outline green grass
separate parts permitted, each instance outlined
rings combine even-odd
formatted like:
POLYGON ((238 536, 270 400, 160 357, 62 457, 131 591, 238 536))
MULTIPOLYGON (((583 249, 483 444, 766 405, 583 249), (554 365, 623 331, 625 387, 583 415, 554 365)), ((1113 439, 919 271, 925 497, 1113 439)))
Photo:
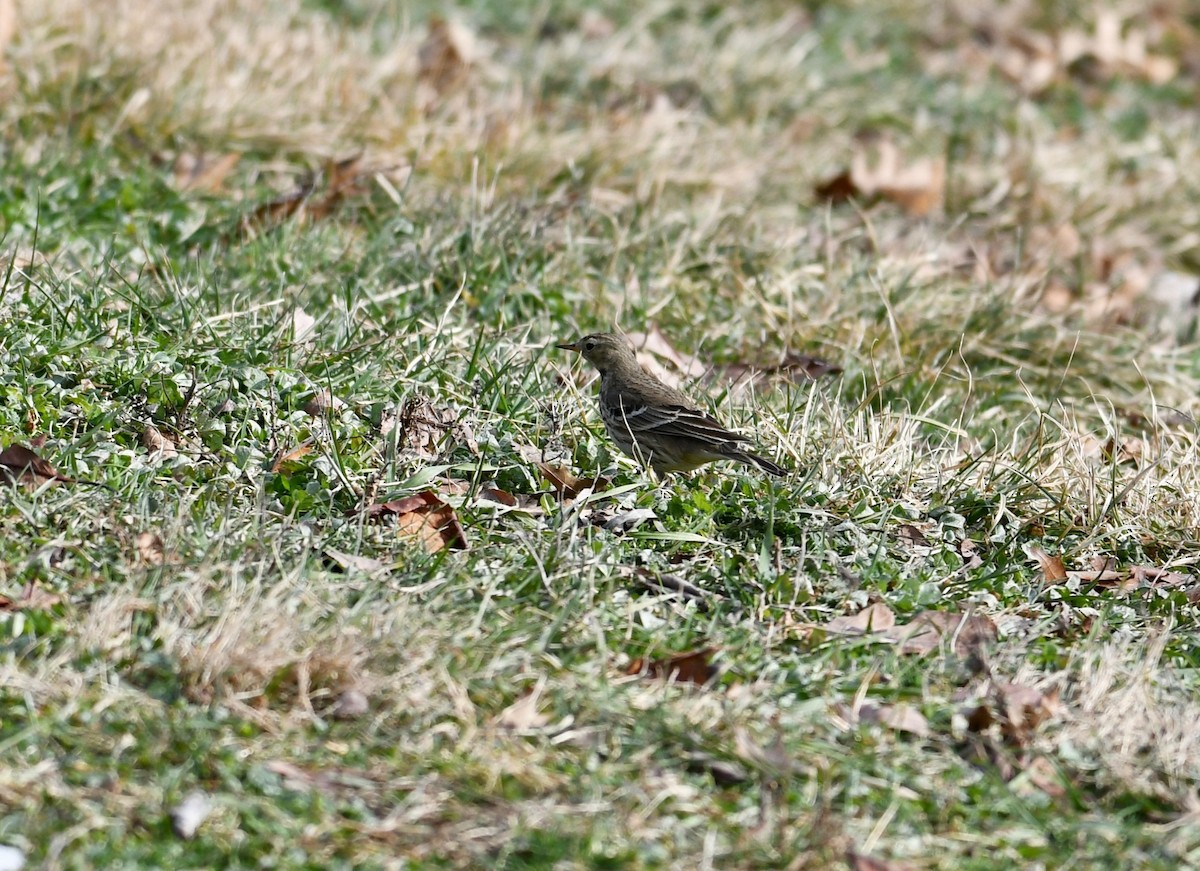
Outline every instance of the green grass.
MULTIPOLYGON (((1086 572, 1094 558, 1191 574, 1197 558, 1196 351, 1144 310, 1137 271, 1188 270, 1197 222, 1188 69, 1168 84, 1065 72, 1047 91, 1027 95, 997 70, 950 59, 977 40, 966 14, 929 15, 913 3, 692 5, 464 4, 456 16, 480 43, 463 91, 423 93, 415 64, 429 9, 377 2, 170 5, 143 30, 63 0, 23 18, 0 108, 0 443, 32 444, 65 475, 97 483, 0 490, 0 593, 17 601, 30 586, 58 598, 46 607, 0 611, 0 838, 44 868, 844 868, 850 849, 922 868, 1071 867, 1181 868, 1200 864, 1200 833, 1193 820, 1198 642, 1194 588, 1046 580, 1037 547, 1086 572), (612 448, 594 411, 590 375, 550 345, 587 330, 651 325, 706 363, 772 362, 787 350, 820 356, 845 370, 809 384, 774 375, 743 390, 704 380, 687 387, 796 473, 781 482, 725 465, 658 485, 612 448), (883 136, 909 158, 946 158, 945 206, 918 220, 890 202, 828 206, 812 190, 848 164, 861 140, 883 136), (984 655, 907 655, 879 639, 827 633, 822 625, 877 601, 904 623, 926 609, 986 614, 999 636, 984 655), (319 197, 328 160, 362 151, 367 174, 331 215, 242 232, 241 219, 315 172, 319 197), (360 509, 432 488, 456 508, 470 547, 431 554, 360 509), (970 707, 983 702, 1002 720, 999 681, 1058 694, 1053 713, 1035 726, 970 730, 970 707), (720 673, 706 688, 627 675, 628 664, 709 646, 720 673), (242 155, 217 190, 182 191, 171 170, 178 154, 242 155), (543 454, 615 487, 567 505, 556 497, 532 458, 543 454), (858 704, 912 704, 929 723, 927 738, 852 720, 858 704), (191 840, 173 833, 169 813, 193 789, 211 795, 214 809, 191 840), (703 604, 646 592, 638 572, 678 575, 705 592, 703 604), (636 507, 655 517, 622 534, 603 524, 636 507), (377 572, 339 568, 329 549, 379 560, 377 572), (404 414, 423 398, 446 420, 432 430, 404 414), (511 511, 484 496, 490 486, 524 497, 533 511, 511 511), (149 426, 172 441, 172 457, 146 449, 149 426), (339 714, 348 690, 367 698, 366 712, 339 714), (1137 443, 1128 463, 1103 444, 1137 443), (533 693, 537 717, 513 712, 533 693)), ((1021 27, 1060 28, 1091 22, 1089 7, 1071 3, 1021 27)))

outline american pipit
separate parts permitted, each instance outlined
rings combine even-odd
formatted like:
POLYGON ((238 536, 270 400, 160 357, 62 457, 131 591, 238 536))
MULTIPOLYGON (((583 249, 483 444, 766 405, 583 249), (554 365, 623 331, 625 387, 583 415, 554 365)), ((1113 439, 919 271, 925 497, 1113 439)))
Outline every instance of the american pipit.
POLYGON ((656 378, 641 367, 631 346, 621 338, 611 333, 585 335, 574 342, 559 344, 555 347, 578 352, 598 370, 601 376, 599 407, 607 432, 621 450, 660 474, 678 471, 690 471, 706 463, 721 460, 731 460, 759 467, 772 475, 786 475, 786 470, 772 461, 745 450, 741 445, 749 441, 748 437, 730 431, 691 401, 686 395, 656 378))

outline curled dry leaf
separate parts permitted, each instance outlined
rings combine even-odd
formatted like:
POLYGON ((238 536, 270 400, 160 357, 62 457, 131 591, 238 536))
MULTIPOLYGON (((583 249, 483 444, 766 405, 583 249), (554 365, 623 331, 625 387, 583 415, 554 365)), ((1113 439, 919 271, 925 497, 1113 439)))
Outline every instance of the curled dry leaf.
POLYGON ((914 705, 903 704, 885 705, 863 704, 858 711, 858 722, 878 724, 894 730, 906 732, 922 737, 928 737, 931 733, 927 720, 914 705))
POLYGON ((360 718, 368 713, 370 706, 368 697, 362 691, 355 689, 346 689, 339 696, 330 713, 333 718, 341 720, 351 720, 360 718))
POLYGON ((0 483, 19 484, 26 489, 35 490, 47 481, 103 487, 105 485, 70 478, 61 474, 48 462, 40 457, 31 449, 19 444, 12 444, 0 452, 0 483))
POLYGON ((402 499, 372 504, 361 512, 368 520, 378 520, 394 516, 399 533, 404 536, 416 538, 428 553, 436 553, 444 549, 467 549, 465 532, 452 507, 443 501, 432 491, 425 491, 402 499))
POLYGON ((150 453, 161 459, 170 459, 177 456, 177 450, 173 441, 161 432, 158 428, 151 424, 144 429, 142 435, 143 444, 150 453))
POLYGON ((1032 687, 1003 681, 993 681, 984 701, 964 711, 968 728, 973 732, 982 732, 994 725, 998 725, 1003 736, 1010 743, 1020 746, 1027 744, 1038 726, 1043 722, 1058 715, 1062 708, 1057 690, 1050 693, 1044 693, 1032 687))
POLYGON ((650 659, 640 657, 633 660, 625 670, 627 675, 642 675, 653 678, 663 678, 670 682, 690 683, 702 686, 706 685, 718 674, 718 670, 709 660, 716 651, 714 647, 704 647, 664 658, 650 659))
POLYGON ((850 849, 846 855, 846 863, 852 871, 912 871, 913 866, 907 863, 870 856, 850 849))
POLYGON ((470 66, 475 59, 476 45, 473 34, 459 23, 434 16, 429 19, 427 36, 419 48, 418 57, 419 68, 418 73, 421 84, 439 96, 443 96, 463 83, 466 79, 470 66))
POLYGON ((1068 576, 1062 559, 1057 556, 1052 556, 1042 549, 1037 547, 1031 547, 1026 550, 1030 557, 1037 560, 1045 579, 1049 583, 1058 583, 1067 580, 1068 576))
POLYGON ((645 568, 639 568, 636 572, 636 578, 641 585, 652 591, 673 593, 686 600, 696 601, 700 611, 707 611, 709 598, 721 598, 719 594, 709 594, 679 576, 672 574, 663 574, 657 575, 645 568))
POLYGON ((379 575, 391 572, 392 566, 380 560, 369 557, 348 553, 332 548, 325 548, 322 552, 326 566, 335 571, 348 572, 355 571, 370 575, 379 575))
POLYGON ((945 178, 945 158, 929 158, 906 162, 897 147, 888 140, 882 140, 871 150, 862 149, 853 156, 850 169, 842 172, 815 187, 814 192, 821 200, 836 203, 852 198, 858 198, 868 202, 884 199, 896 203, 914 218, 927 216, 942 203, 945 178))
POLYGON ((62 597, 56 594, 47 592, 31 581, 23 587, 20 595, 16 599, 6 596, 0 595, 0 612, 12 612, 26 610, 48 610, 62 601, 62 597))
POLYGON ((957 655, 964 657, 979 656, 987 646, 995 642, 999 636, 996 627, 990 617, 974 614, 962 614, 944 611, 926 611, 918 614, 907 624, 897 625, 882 633, 884 637, 899 644, 899 653, 923 655, 941 648, 946 641, 957 655))
POLYGON ((309 440, 301 443, 291 450, 284 452, 280 452, 272 464, 271 469, 272 473, 279 473, 294 468, 300 459, 312 452, 313 448, 312 440, 309 440))
POLYGON ((598 476, 591 478, 583 478, 575 476, 569 469, 562 465, 544 462, 538 462, 538 468, 559 497, 563 499, 574 499, 587 489, 593 492, 600 492, 607 489, 611 484, 609 479, 598 476))
POLYGON ((135 536, 134 541, 138 564, 145 566, 160 566, 168 562, 163 540, 157 532, 143 531, 135 536))
POLYGON ((464 445, 473 455, 480 455, 479 447, 472 431, 459 412, 451 408, 437 407, 426 396, 417 395, 407 397, 398 414, 391 422, 385 422, 383 429, 385 435, 394 427, 398 427, 398 445, 415 453, 419 456, 430 459, 437 457, 443 441, 448 434, 459 444, 464 445))
POLYGON ((880 602, 876 602, 869 605, 855 615, 836 617, 824 624, 822 628, 831 634, 848 635, 860 635, 875 632, 881 632, 892 628, 895 624, 895 615, 887 605, 880 602))
POLYGON ((678 352, 658 326, 652 324, 646 333, 630 333, 626 337, 635 349, 640 363, 667 383, 677 387, 704 376, 708 370, 707 366, 694 356, 678 352), (671 365, 669 369, 663 366, 662 360, 671 365))
POLYGON ((182 153, 176 158, 173 165, 172 179, 176 188, 182 191, 196 191, 211 193, 219 191, 230 173, 240 161, 241 154, 231 153, 214 156, 210 155, 182 153))
POLYGON ((328 218, 346 199, 365 194, 366 190, 360 181, 371 173, 362 167, 362 155, 356 155, 346 159, 327 162, 323 176, 325 183, 322 195, 317 196, 318 176, 314 172, 301 177, 293 189, 282 196, 261 204, 243 216, 239 223, 239 229, 243 236, 252 236, 258 232, 271 229, 290 219, 303 223, 328 218))
POLYGON ((534 731, 545 727, 551 718, 538 710, 544 683, 539 684, 500 712, 496 719, 497 725, 518 732, 534 731))

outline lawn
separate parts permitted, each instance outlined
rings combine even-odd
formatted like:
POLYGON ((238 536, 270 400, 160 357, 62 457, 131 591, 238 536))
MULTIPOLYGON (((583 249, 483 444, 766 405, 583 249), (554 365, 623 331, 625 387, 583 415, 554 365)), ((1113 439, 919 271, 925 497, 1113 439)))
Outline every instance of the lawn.
POLYGON ((401 2, 397 0, 0 0, 0 767, 0 868, 57 868, 908 869, 1200 867, 1200 488, 1197 291, 1200 286, 1200 13, 1180 0, 1122 14, 1090 3, 753 2, 401 2), (780 479, 731 463, 659 480, 613 448, 596 409, 594 372, 555 343, 614 328, 636 341, 645 365, 713 411, 791 473, 780 479))

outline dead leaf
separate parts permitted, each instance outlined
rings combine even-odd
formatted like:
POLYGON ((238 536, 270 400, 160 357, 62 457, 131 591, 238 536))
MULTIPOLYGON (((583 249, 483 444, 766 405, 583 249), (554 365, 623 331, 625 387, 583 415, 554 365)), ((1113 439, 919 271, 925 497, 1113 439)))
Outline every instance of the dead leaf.
POLYGON ((640 363, 667 383, 677 387, 706 375, 708 368, 695 356, 684 354, 676 350, 665 335, 657 325, 652 324, 646 333, 637 332, 628 334, 626 338, 635 349, 640 363), (661 361, 665 361, 671 365, 673 371, 664 369, 661 361))
POLYGON ((1131 74, 1156 84, 1164 84, 1174 78, 1178 71, 1178 65, 1173 59, 1147 52, 1145 31, 1130 27, 1122 34, 1124 22, 1114 9, 1102 9, 1098 11, 1094 33, 1089 34, 1076 30, 1068 30, 1061 35, 1058 44, 1059 60, 1064 68, 1077 70, 1091 59, 1097 62, 1106 75, 1131 74))
POLYGON ((362 691, 350 688, 340 693, 330 713, 333 718, 340 720, 350 720, 357 719, 367 714, 370 709, 369 699, 362 691))
POLYGON ((847 169, 840 172, 814 187, 814 193, 819 200, 835 205, 857 197, 862 197, 864 193, 854 181, 851 171, 847 169))
POLYGON ((28 489, 35 489, 46 481, 51 480, 64 483, 82 483, 62 475, 48 462, 40 457, 32 450, 20 444, 11 444, 0 452, 0 478, 11 484, 19 483, 28 489))
POLYGON ((144 531, 135 535, 134 542, 138 563, 145 566, 162 566, 168 561, 163 540, 158 533, 150 531, 144 531))
POLYGON ((583 492, 590 489, 594 493, 600 492, 607 489, 611 484, 609 479, 598 476, 590 479, 577 477, 563 465, 544 462, 538 462, 538 468, 559 497, 561 499, 575 499, 583 492))
POLYGON ((736 786, 748 782, 749 776, 745 768, 732 761, 719 759, 701 752, 697 752, 686 756, 685 763, 688 771, 694 773, 708 773, 712 778, 714 783, 719 786, 736 786))
POLYGON ((428 397, 418 394, 406 398, 397 416, 383 425, 383 434, 387 435, 393 427, 398 427, 398 446, 412 451, 422 458, 432 459, 440 456, 447 433, 458 444, 465 446, 472 454, 479 456, 479 447, 472 431, 460 412, 448 407, 436 407, 428 397))
POLYGON ((377 520, 387 517, 395 517, 398 531, 401 535, 416 538, 429 553, 436 553, 444 549, 466 549, 467 543, 465 533, 452 507, 443 501, 432 491, 424 491, 403 499, 369 505, 360 512, 368 519, 377 520))
POLYGON ((820 200, 836 203, 846 199, 857 198, 869 204, 880 199, 888 200, 897 204, 913 217, 925 217, 942 203, 945 178, 945 161, 943 157, 906 161, 895 144, 884 138, 872 148, 862 148, 851 157, 851 168, 816 186, 814 192, 820 200))
POLYGON ((849 722, 878 724, 894 730, 906 732, 922 737, 927 737, 932 733, 926 719, 915 706, 905 703, 893 705, 878 705, 867 703, 860 706, 855 713, 851 708, 845 711, 849 722))
POLYGON ((1058 583, 1068 580, 1068 575, 1061 557, 1048 555, 1043 549, 1036 547, 1030 547, 1027 551, 1030 556, 1037 560, 1046 582, 1051 583, 1058 583))
POLYGON ((818 380, 823 376, 841 374, 843 368, 822 359, 805 354, 788 352, 779 363, 762 365, 743 363, 732 363, 719 368, 719 374, 723 380, 737 384, 748 381, 752 382, 761 387, 767 385, 771 378, 782 374, 787 376, 795 383, 804 383, 818 380))
POLYGON ((150 453, 163 460, 175 457, 178 453, 173 441, 161 432, 158 428, 151 424, 143 430, 142 439, 144 445, 150 453))
POLYGON ((620 511, 607 518, 600 514, 595 515, 591 518, 593 523, 602 522, 605 529, 618 534, 623 534, 633 530, 642 524, 657 517, 653 509, 643 508, 637 508, 624 511, 620 511))
POLYGON ((944 641, 950 640, 952 651, 963 658, 980 655, 986 647, 997 640, 998 634, 994 623, 987 616, 943 611, 925 611, 918 614, 907 624, 897 625, 881 634, 886 638, 899 644, 898 651, 902 654, 924 655, 941 648, 944 641))
POLYGON ((664 574, 656 575, 646 568, 638 568, 635 575, 640 584, 651 591, 673 593, 686 600, 696 601, 699 610, 707 612, 709 598, 722 598, 718 593, 709 594, 679 576, 671 574, 664 574))
POLYGON ((881 632, 892 628, 895 624, 895 615, 887 605, 881 602, 877 602, 869 605, 855 615, 836 617, 824 624, 821 628, 832 634, 847 635, 860 635, 875 632, 881 632))
POLYGON ((902 524, 898 531, 898 535, 901 540, 913 546, 929 546, 929 541, 918 527, 912 524, 902 524))
POLYGON ((286 452, 281 452, 272 464, 271 469, 272 473, 278 473, 286 468, 294 467, 298 460, 311 453, 313 449, 312 441, 310 440, 301 443, 291 450, 286 452))
POLYGON ((998 724, 1002 735, 1010 743, 1022 746, 1028 743, 1037 727, 1046 720, 1057 715, 1062 709, 1057 690, 1046 695, 1033 687, 997 680, 993 680, 983 702, 977 706, 966 711, 967 727, 974 732, 983 732, 993 725, 998 724))
POLYGON ((496 718, 496 725, 519 732, 526 732, 543 728, 549 723, 550 717, 540 712, 538 708, 544 686, 544 680, 503 710, 496 718))
POLYGON ((800 770, 801 766, 792 758, 782 740, 782 733, 777 730, 775 738, 770 745, 764 746, 758 742, 744 726, 739 725, 734 728, 734 748, 737 756, 777 782, 800 770))
POLYGON ((330 217, 347 197, 363 195, 366 191, 359 181, 371 173, 362 168, 362 155, 357 155, 338 161, 329 161, 325 166, 323 195, 316 196, 320 180, 317 174, 311 173, 301 177, 291 191, 281 196, 260 204, 240 219, 239 228, 243 236, 251 236, 260 231, 271 229, 290 219, 305 223, 330 217))
POLYGON ((907 863, 873 857, 851 850, 846 853, 846 863, 852 871, 911 871, 913 866, 907 863))
POLYGON ((328 547, 323 549, 322 554, 330 568, 346 572, 356 571, 369 575, 380 575, 392 571, 392 565, 374 558, 348 553, 328 547))
POLYGON ((20 596, 16 599, 0 595, 0 612, 13 612, 27 610, 48 610, 62 601, 62 597, 58 594, 50 593, 40 588, 36 583, 31 581, 23 587, 20 596))
POLYGON ((983 562, 979 553, 979 549, 975 542, 968 538, 964 538, 959 543, 958 548, 960 555, 963 559, 964 563, 964 568, 973 569, 982 566, 983 562))
POLYGON ((1144 586, 1176 586, 1194 581, 1193 576, 1181 574, 1161 567, 1148 567, 1138 566, 1131 569, 1131 575, 1138 584, 1144 586))
POLYGON ((690 683, 702 686, 707 685, 718 673, 718 669, 708 661, 717 649, 712 647, 705 647, 667 657, 650 660, 640 657, 632 661, 624 672, 629 675, 642 675, 653 678, 663 678, 670 682, 690 683))
POLYGON ((17 18, 15 0, 0 0, 0 73, 7 69, 7 64, 3 56, 6 48, 16 34, 17 26, 17 18))
POLYGON ((429 19, 426 37, 418 51, 418 76, 421 84, 431 89, 437 96, 443 96, 464 82, 475 55, 475 41, 471 32, 458 22, 452 22, 438 16, 434 16, 429 19))
POLYGON ((240 160, 241 154, 229 153, 217 156, 190 154, 185 153, 179 155, 174 162, 172 176, 176 188, 182 191, 199 191, 209 193, 217 192, 222 187, 225 180, 240 160))

